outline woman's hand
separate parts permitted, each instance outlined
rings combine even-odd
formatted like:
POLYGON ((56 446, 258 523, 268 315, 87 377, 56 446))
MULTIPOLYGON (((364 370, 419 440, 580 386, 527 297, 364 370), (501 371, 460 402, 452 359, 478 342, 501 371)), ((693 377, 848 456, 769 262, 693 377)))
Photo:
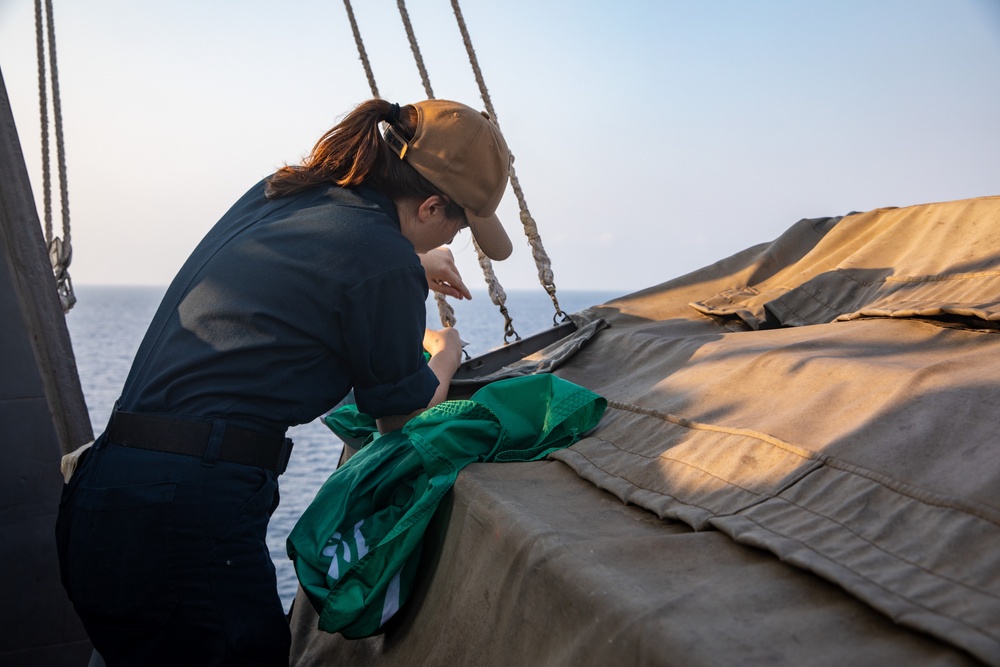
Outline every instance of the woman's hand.
POLYGON ((445 246, 441 246, 426 253, 418 255, 425 271, 429 287, 436 292, 459 299, 471 299, 472 295, 464 283, 455 263, 451 250, 445 246))
MULTIPOLYGON (((451 379, 461 364, 462 356, 462 341, 458 331, 452 327, 439 330, 426 329, 423 341, 423 348, 432 355, 428 365, 437 378, 439 383, 431 400, 426 407, 429 408, 447 400, 451 379)), ((409 415, 386 417, 376 420, 379 432, 383 434, 402 428, 405 423, 423 410, 419 410, 409 415)))
MULTIPOLYGON (((429 408, 447 400, 451 379, 460 366, 462 357, 462 342, 458 331, 453 328, 446 328, 439 330, 426 330, 423 342, 424 349, 432 355, 428 365, 437 378, 439 383, 433 396, 427 406, 429 408)), ((379 432, 383 434, 402 428, 405 423, 423 410, 419 410, 409 415, 384 417, 376 420, 379 432)))
POLYGON ((439 330, 426 329, 423 341, 423 347, 431 356, 431 362, 438 361, 431 365, 439 365, 445 371, 450 370, 448 379, 450 382, 450 375, 461 365, 462 353, 462 341, 458 331, 452 327, 439 330))

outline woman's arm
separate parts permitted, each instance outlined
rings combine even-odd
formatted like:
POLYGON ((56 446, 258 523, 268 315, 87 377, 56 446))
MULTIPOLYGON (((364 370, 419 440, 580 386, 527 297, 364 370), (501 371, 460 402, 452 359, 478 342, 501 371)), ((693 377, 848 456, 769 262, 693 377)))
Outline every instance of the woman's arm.
POLYGON ((451 380, 461 363, 462 351, 462 342, 458 331, 453 328, 447 328, 440 330, 426 330, 423 345, 425 350, 432 355, 428 365, 438 379, 439 383, 431 400, 426 407, 407 415, 389 416, 375 420, 378 428, 382 434, 401 429, 405 423, 425 409, 432 407, 446 400, 450 386, 451 380))

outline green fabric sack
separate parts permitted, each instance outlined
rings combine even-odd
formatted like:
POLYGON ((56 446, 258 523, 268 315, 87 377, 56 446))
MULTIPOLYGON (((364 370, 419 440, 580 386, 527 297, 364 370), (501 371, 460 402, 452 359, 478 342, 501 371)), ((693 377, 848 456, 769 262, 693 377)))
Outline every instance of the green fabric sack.
POLYGON ((377 433, 377 427, 376 420, 367 414, 360 412, 355 404, 349 404, 336 409, 324 416, 323 421, 341 440, 355 449, 360 449, 363 445, 373 434, 377 433))
POLYGON ((319 629, 352 639, 373 636, 407 600, 416 580, 422 538, 437 506, 463 467, 474 462, 538 460, 552 451, 570 445, 599 423, 607 401, 586 389, 552 375, 536 375, 501 381, 484 387, 468 400, 443 402, 409 421, 403 429, 374 439, 331 475, 290 533, 286 546, 303 590, 319 614, 319 629))

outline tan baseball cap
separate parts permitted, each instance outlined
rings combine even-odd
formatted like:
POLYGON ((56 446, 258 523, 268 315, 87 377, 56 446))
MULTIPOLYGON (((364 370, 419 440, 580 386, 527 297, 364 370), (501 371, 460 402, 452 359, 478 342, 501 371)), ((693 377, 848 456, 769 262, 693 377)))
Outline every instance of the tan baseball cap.
POLYGON ((491 259, 499 261, 508 258, 512 251, 512 244, 495 213, 506 187, 510 168, 510 154, 503 136, 485 112, 479 112, 461 103, 444 100, 428 100, 411 105, 417 110, 417 123, 413 138, 408 142, 390 126, 386 126, 385 139, 390 147, 428 181, 465 210, 471 231, 480 248, 491 259))

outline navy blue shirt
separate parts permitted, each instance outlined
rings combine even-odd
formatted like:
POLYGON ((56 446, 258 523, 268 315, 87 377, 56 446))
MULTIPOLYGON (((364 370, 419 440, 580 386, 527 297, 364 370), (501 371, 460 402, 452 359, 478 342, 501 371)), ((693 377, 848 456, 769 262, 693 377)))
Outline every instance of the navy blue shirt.
POLYGON ((290 425, 308 422, 332 408, 353 388, 359 409, 375 418, 406 414, 427 406, 438 384, 422 353, 427 287, 425 274, 411 243, 401 234, 396 209, 388 198, 369 188, 316 187, 301 193, 272 200, 265 199, 263 180, 244 195, 203 239, 169 287, 139 349, 119 402, 119 409, 132 412, 226 418, 231 424, 266 432, 282 432, 290 425))

